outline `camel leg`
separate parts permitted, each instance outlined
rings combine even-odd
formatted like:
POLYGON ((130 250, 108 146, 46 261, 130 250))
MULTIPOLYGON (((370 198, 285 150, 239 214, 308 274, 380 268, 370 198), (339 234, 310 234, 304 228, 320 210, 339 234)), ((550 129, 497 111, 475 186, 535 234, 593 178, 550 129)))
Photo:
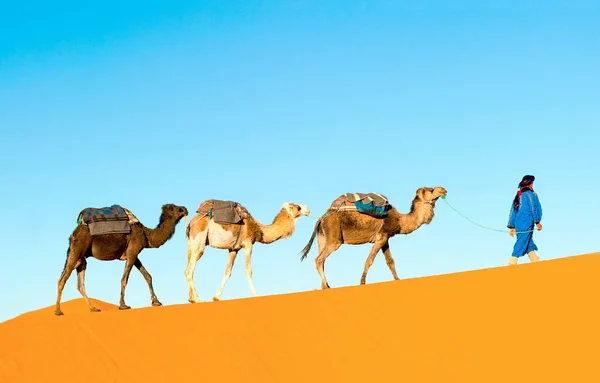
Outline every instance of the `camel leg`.
POLYGON ((317 238, 319 247, 319 255, 315 258, 316 267, 322 281, 321 289, 326 289, 330 288, 325 276, 324 270, 324 266, 325 260, 329 255, 338 249, 341 245, 341 243, 326 243, 327 239, 324 235, 320 234, 317 238))
POLYGON ((394 279, 395 280, 399 280, 398 276, 397 275, 395 267, 395 263, 390 250, 388 241, 386 241, 382 247, 382 250, 384 254, 386 261, 387 265, 391 272, 394 279))
POLYGON ((244 247, 245 263, 246 273, 251 291, 253 296, 257 296, 258 295, 253 284, 252 277, 251 254, 252 256, 252 245, 251 243, 242 247, 244 247))
POLYGON ((387 239, 381 240, 383 239, 380 239, 376 240, 373 246, 365 263, 364 270, 361 279, 360 284, 362 285, 366 283, 366 277, 369 269, 373 263, 376 256, 379 251, 387 241, 387 239))
POLYGON ((77 259, 69 255, 66 262, 62 273, 58 281, 58 290, 54 315, 64 315, 60 308, 60 303, 63 290, 66 283, 72 272, 77 264, 77 259))
POLYGON ((58 288, 55 311, 54 315, 64 315, 60 308, 60 303, 64 287, 73 270, 81 264, 84 259, 84 253, 91 243, 91 237, 88 236, 83 238, 81 236, 75 237, 73 233, 69 239, 69 247, 67 251, 67 258, 62 272, 58 282, 58 288))
POLYGON ((197 263, 204 253, 205 247, 206 235, 202 235, 202 232, 193 239, 188 240, 188 260, 186 268, 184 273, 188 284, 189 297, 188 300, 191 303, 198 303, 202 302, 197 293, 194 282, 194 274, 197 263))
POLYGON ((127 257, 126 263, 123 275, 121 280, 121 284, 120 303, 119 309, 122 310, 130 309, 131 307, 126 305, 124 297, 125 293, 126 285, 127 285, 130 274, 130 273, 135 262, 132 258, 134 257, 127 257))
POLYGON ((154 306, 161 306, 162 304, 157 298, 154 291, 152 283, 152 278, 148 271, 146 269, 138 258, 134 263, 134 265, 140 272, 142 274, 148 285, 150 292, 153 307, 154 306))
POLYGON ((79 263, 76 268, 77 272, 77 288, 80 293, 84 299, 89 308, 91 312, 100 312, 101 310, 94 306, 89 299, 86 293, 84 282, 85 276, 85 271, 87 267, 87 262, 84 257, 79 263))
POLYGON ((229 253, 228 259, 228 263, 223 276, 222 282, 214 297, 213 296, 213 301, 219 301, 223 290, 226 283, 229 278, 230 278, 235 259, 239 250, 231 250, 229 253))

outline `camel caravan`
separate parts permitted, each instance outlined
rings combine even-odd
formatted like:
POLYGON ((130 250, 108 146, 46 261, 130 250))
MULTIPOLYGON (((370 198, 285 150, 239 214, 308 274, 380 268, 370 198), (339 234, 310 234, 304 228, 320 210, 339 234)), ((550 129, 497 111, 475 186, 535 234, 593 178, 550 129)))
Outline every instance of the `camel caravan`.
MULTIPOLYGON (((77 270, 77 288, 92 312, 100 311, 87 297, 84 283, 87 258, 92 257, 103 261, 120 260, 125 262, 121 285, 119 310, 129 309, 125 302, 125 291, 131 271, 134 265, 147 282, 153 307, 162 305, 154 292, 151 276, 138 257, 143 248, 158 248, 171 239, 180 220, 187 221, 188 211, 185 207, 167 203, 162 209, 158 225, 153 229, 144 226, 131 211, 119 205, 99 208, 88 207, 81 211, 77 219, 77 225, 70 236, 66 260, 58 284, 55 315, 63 315, 60 306, 63 289, 73 270, 77 270)), ((322 282, 321 289, 330 288, 324 273, 324 261, 343 244, 356 245, 373 243, 365 264, 360 284, 365 284, 368 271, 380 249, 395 281, 398 279, 388 240, 398 234, 408 234, 433 220, 436 201, 448 193, 444 187, 422 187, 417 189, 408 214, 399 213, 384 195, 377 193, 346 193, 338 197, 317 221, 309 241, 302 251, 300 261, 306 258, 316 237, 318 246, 318 253, 315 259, 316 267, 322 282)), ((229 278, 238 252, 244 250, 246 276, 253 296, 258 296, 252 280, 251 256, 254 242, 268 244, 293 236, 298 218, 311 215, 308 206, 294 203, 284 203, 269 225, 258 222, 240 202, 211 199, 202 202, 186 227, 187 253, 187 265, 185 271, 190 303, 201 303, 194 282, 194 271, 207 246, 228 251, 228 259, 222 281, 212 300, 218 301, 229 278)))

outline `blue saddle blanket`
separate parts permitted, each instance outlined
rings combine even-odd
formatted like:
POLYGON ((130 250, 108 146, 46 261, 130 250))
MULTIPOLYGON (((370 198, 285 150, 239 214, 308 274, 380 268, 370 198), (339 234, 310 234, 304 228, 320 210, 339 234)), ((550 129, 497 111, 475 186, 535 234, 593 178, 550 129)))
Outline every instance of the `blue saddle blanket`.
POLYGON ((388 215, 388 211, 391 209, 391 205, 378 206, 377 207, 373 201, 366 203, 362 200, 354 201, 355 208, 356 207, 358 212, 372 216, 378 218, 385 217, 388 215))
POLYGON ((344 196, 348 201, 354 204, 358 212, 378 218, 386 217, 389 211, 392 207, 389 203, 388 198, 379 193, 345 193, 344 196))

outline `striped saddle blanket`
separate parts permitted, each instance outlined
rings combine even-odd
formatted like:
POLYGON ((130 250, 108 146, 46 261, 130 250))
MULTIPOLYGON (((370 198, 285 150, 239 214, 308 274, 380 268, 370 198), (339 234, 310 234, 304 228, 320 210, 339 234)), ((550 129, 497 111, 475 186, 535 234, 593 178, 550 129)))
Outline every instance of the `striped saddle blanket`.
POLYGON ((377 218, 386 217, 389 211, 392 207, 389 203, 388 198, 379 193, 346 193, 340 196, 332 203, 330 208, 342 211, 357 211, 377 218))
POLYGON ((90 207, 82 210, 78 217, 77 224, 86 224, 88 227, 92 236, 113 233, 124 233, 126 234, 131 232, 131 223, 139 222, 135 216, 128 210, 116 204, 108 207, 96 208, 90 207))
POLYGON ((211 200, 207 200, 200 204, 197 210, 198 214, 209 216, 215 223, 230 224, 242 224, 243 220, 250 216, 246 208, 239 203, 234 201, 227 201, 212 199, 211 200))

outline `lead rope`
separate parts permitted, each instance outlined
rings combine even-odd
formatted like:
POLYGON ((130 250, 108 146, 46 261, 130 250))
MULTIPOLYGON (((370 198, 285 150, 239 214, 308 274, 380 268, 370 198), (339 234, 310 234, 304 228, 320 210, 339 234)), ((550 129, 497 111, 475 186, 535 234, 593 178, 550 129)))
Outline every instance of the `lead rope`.
MULTIPOLYGON (((469 221, 475 225, 488 230, 492 231, 508 233, 511 231, 507 230, 497 229, 482 225, 474 221, 468 217, 463 214, 455 208, 447 201, 445 196, 441 196, 442 200, 453 210, 461 216, 469 221)), ((518 231, 514 233, 516 234, 522 234, 534 232, 536 230, 529 230, 527 231, 518 231)))

